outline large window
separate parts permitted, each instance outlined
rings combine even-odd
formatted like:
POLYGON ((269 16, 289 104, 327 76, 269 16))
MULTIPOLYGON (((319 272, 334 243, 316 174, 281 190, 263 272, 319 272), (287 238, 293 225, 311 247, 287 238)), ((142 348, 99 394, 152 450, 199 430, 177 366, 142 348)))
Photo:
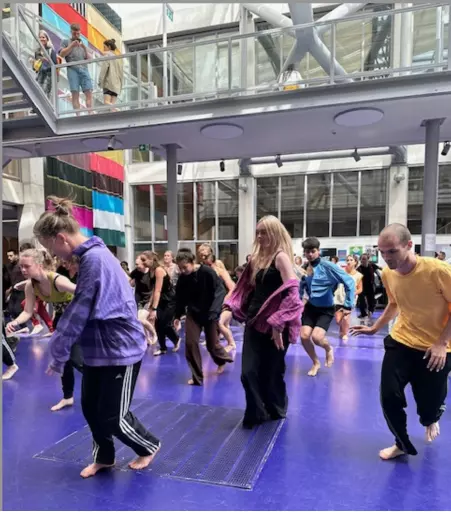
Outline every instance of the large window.
POLYGON ((194 240, 194 211, 193 188, 194 183, 178 183, 178 212, 179 234, 179 240, 194 240))
MULTIPOLYGON (((424 167, 415 167, 409 169, 409 175, 408 212, 408 227, 412 234, 421 234, 422 219, 423 191, 424 167)), ((451 165, 441 165, 439 169, 438 199, 437 216, 437 234, 451 234, 451 165)))
POLYGON ((151 235, 152 231, 151 226, 150 192, 150 185, 139 185, 134 188, 134 237, 135 241, 147 241, 151 240, 151 235))
MULTIPOLYGON (((238 180, 224 180, 219 182, 211 181, 178 183, 178 197, 179 247, 186 247, 196 252, 197 248, 201 243, 206 241, 210 242, 217 257, 225 261, 227 267, 230 271, 238 265, 238 180)), ((167 210, 171 207, 167 199, 167 184, 154 184, 152 185, 140 185, 134 187, 134 222, 135 242, 134 247, 136 255, 145 250, 155 250, 161 257, 168 248, 168 237, 167 210)))
POLYGON ((377 236, 384 227, 386 222, 387 179, 387 169, 361 171, 361 186, 360 209, 360 228, 359 235, 364 236, 377 236))
POLYGON ((281 177, 281 221, 285 226, 293 238, 303 238, 304 222, 304 197, 305 175, 296 175, 294 176, 285 176, 281 177))
POLYGON ((332 175, 333 180, 332 219, 332 236, 338 236, 342 237, 349 236, 356 236, 357 232, 357 224, 359 185, 359 172, 337 172, 332 175))
POLYGON ((257 221, 263 217, 268 215, 279 216, 278 205, 279 177, 266 177, 264 178, 258 178, 256 184, 257 192, 257 221))
MULTIPOLYGON (((316 173, 257 178, 257 222, 262 216, 271 214, 279 218, 293 238, 303 238, 307 236, 326 237, 353 237, 361 235, 377 235, 385 224, 385 217, 387 186, 387 169, 376 170, 316 173)), ((442 188, 446 189, 451 183, 451 171, 449 183, 444 177, 442 188)), ((444 217, 451 217, 451 206, 449 211, 443 205, 444 217)))
POLYGON ((218 181, 218 219, 219 223, 218 230, 218 238, 221 240, 234 240, 238 239, 238 221, 239 209, 238 186, 238 180, 218 181))
POLYGON ((307 176, 307 184, 308 188, 307 201, 307 236, 324 237, 329 237, 329 231, 330 204, 331 190, 331 173, 327 174, 312 174, 307 176))
POLYGON ((216 186, 216 182, 202 182, 196 183, 197 199, 197 238, 200 240, 212 240, 216 239, 216 201, 215 199, 216 195, 215 190, 216 186))

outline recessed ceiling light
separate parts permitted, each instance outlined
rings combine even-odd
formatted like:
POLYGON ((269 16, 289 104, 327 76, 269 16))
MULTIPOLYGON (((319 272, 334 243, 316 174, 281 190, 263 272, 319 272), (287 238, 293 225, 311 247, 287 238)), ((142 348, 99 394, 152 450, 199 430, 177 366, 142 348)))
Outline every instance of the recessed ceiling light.
POLYGON ((237 125, 226 123, 216 123, 207 125, 201 128, 201 134, 206 137, 213 139, 224 140, 236 138, 242 135, 244 131, 242 127, 237 125))
POLYGON ((7 146, 3 148, 3 152, 4 156, 6 156, 10 158, 22 158, 29 157, 33 154, 30 150, 23 148, 7 146))
POLYGON ((382 120, 384 116, 384 112, 378 109, 374 108, 356 108, 341 112, 334 117, 334 121, 337 125, 345 127, 360 127, 373 125, 382 120))

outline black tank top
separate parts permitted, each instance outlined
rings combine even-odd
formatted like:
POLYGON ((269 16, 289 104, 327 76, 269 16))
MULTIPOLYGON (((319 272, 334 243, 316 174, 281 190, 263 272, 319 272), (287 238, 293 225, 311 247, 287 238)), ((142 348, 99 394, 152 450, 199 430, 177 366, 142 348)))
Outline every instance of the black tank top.
POLYGON ((256 278, 255 288, 250 298, 248 310, 248 317, 253 318, 258 312, 265 302, 283 283, 281 275, 275 264, 275 258, 266 272, 263 268, 257 273, 256 278))
MULTIPOLYGON (((169 275, 165 270, 165 275, 163 281, 159 303, 159 307, 164 306, 173 301, 175 297, 174 287, 173 286, 169 275)), ((150 287, 153 292, 156 282, 156 278, 155 273, 150 279, 150 287)))

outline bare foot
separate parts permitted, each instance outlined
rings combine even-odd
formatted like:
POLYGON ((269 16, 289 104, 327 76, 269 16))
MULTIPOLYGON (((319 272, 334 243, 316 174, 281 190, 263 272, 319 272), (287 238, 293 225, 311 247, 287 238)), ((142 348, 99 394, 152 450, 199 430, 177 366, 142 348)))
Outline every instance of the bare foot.
POLYGON ((220 375, 224 372, 225 368, 225 365, 220 365, 222 366, 218 366, 217 370, 217 374, 220 375))
POLYGON ((11 365, 13 366, 8 367, 5 371, 2 376, 2 380, 7 380, 11 379, 14 375, 19 369, 18 365, 16 364, 11 365))
POLYGON ((73 406, 74 404, 74 398, 66 399, 63 398, 60 402, 52 407, 51 406, 51 411, 53 412, 58 411, 66 407, 73 406))
POLYGON ((440 423, 436 422, 426 428, 426 440, 427 442, 431 442, 435 440, 440 434, 440 429, 439 424, 440 423))
POLYGON ((115 465, 114 464, 110 465, 94 463, 92 463, 85 468, 81 471, 80 476, 83 478, 88 478, 94 476, 99 471, 104 469, 111 468, 115 465))
POLYGON ((334 361, 334 354, 333 347, 331 346, 328 347, 330 348, 326 350, 326 360, 325 365, 328 369, 329 368, 333 365, 334 361))
POLYGON ((146 468, 153 460, 161 448, 159 446, 153 455, 151 455, 143 457, 138 457, 133 461, 129 463, 129 467, 132 469, 136 470, 140 470, 146 468))
POLYGON ((315 361, 313 365, 309 372, 308 371, 308 376, 316 376, 321 366, 319 362, 320 361, 315 361))
POLYGON ((379 454, 380 458, 384 460, 389 460, 406 454, 405 453, 395 445, 391 446, 393 447, 386 448, 380 451, 379 454))

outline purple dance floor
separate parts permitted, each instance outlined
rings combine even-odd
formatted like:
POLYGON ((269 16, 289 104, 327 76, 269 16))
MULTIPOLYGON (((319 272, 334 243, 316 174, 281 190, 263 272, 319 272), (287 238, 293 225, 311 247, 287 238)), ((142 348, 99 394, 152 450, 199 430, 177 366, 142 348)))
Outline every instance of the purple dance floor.
MULTIPOLYGON (((240 380, 242 328, 234 328, 238 346, 235 364, 227 366, 225 373, 218 377, 206 351, 202 348, 206 378, 204 387, 190 387, 186 383, 190 376, 182 351, 156 358, 148 351, 136 388, 134 407, 158 412, 147 416, 164 431, 164 444, 168 447, 154 471, 135 472, 119 469, 83 481, 78 475, 90 451, 80 404, 80 375, 76 379, 75 407, 54 413, 49 408, 61 398, 60 378, 46 376, 48 339, 22 338, 15 353, 20 369, 11 381, 3 382, 3 510, 359 510, 447 510, 451 502, 451 417, 448 409, 441 420, 441 436, 430 446, 424 440, 424 430, 418 422, 411 392, 407 389, 409 430, 419 452, 417 457, 386 462, 379 460, 377 451, 393 443, 379 405, 379 379, 383 348, 383 336, 350 339, 347 343, 339 342, 334 324, 328 337, 335 347, 335 365, 330 369, 322 368, 316 379, 306 376, 311 364, 300 345, 291 346, 288 353, 286 378, 290 402, 288 418, 271 431, 261 433, 261 438, 245 439, 237 427, 245 402, 240 380), (71 458, 60 457, 62 442, 83 437, 84 441, 73 445, 71 458), (190 430, 186 433, 176 411, 186 416, 190 430), (233 485, 237 478, 249 482, 241 488, 233 485), (217 475, 222 472, 217 484, 208 475, 217 475), (197 469, 196 460, 204 460, 204 466, 197 469), (44 457, 34 456, 43 453, 60 455, 44 457), (206 450, 213 454, 207 465, 206 450), (208 427, 209 442, 204 436, 208 427)), ((116 447, 126 458, 128 454, 116 440, 116 447)))

